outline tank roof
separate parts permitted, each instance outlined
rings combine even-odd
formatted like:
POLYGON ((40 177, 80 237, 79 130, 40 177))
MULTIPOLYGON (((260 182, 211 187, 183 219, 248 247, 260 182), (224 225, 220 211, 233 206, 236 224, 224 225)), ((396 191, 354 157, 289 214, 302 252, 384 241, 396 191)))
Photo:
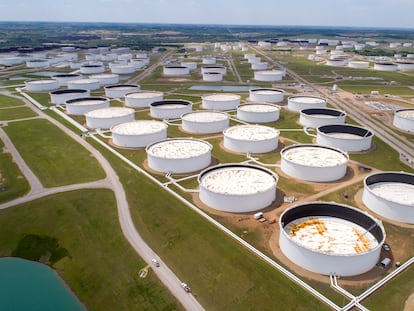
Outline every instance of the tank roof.
POLYGON ((264 88, 259 88, 257 89, 251 89, 250 92, 252 93, 266 95, 285 93, 285 91, 280 89, 264 88))
POLYGON ((347 162, 348 158, 345 153, 338 150, 332 148, 314 145, 307 146, 305 145, 300 145, 296 146, 292 146, 285 148, 281 151, 283 157, 287 160, 301 165, 313 167, 331 167, 341 165, 347 162))
POLYGON ((201 140, 191 139, 169 139, 149 145, 146 149, 147 153, 159 158, 172 159, 186 159, 199 156, 207 153, 213 148, 210 144, 206 142, 201 140))
POLYGON ((128 122, 119 124, 112 127, 111 130, 114 133, 125 135, 142 135, 160 132, 167 129, 167 125, 162 121, 150 120, 138 120, 136 121, 128 122))
POLYGON ((414 109, 408 109, 406 110, 400 110, 395 112, 399 117, 411 120, 414 120, 414 109))
POLYGON ((325 103, 326 101, 325 99, 317 97, 309 96, 292 96, 287 99, 290 101, 294 100, 293 101, 295 102, 307 104, 306 103, 312 104, 315 103, 325 103))
POLYGON ((276 180, 272 174, 263 170, 252 167, 239 166, 235 165, 231 166, 219 167, 215 169, 211 169, 200 178, 201 185, 207 189, 213 192, 232 195, 248 195, 262 192, 276 186, 276 180))
POLYGON ((253 125, 247 124, 249 125, 238 125, 230 127, 223 131, 224 135, 231 138, 241 140, 246 140, 255 141, 272 139, 278 137, 281 131, 275 129, 271 127, 260 125, 253 125))
POLYGON ((99 118, 107 118, 120 117, 132 114, 136 113, 135 112, 135 110, 130 108, 120 107, 110 107, 108 108, 103 108, 90 111, 86 113, 85 114, 86 117, 99 118))
POLYGON ((389 201, 405 205, 409 205, 414 207, 414 195, 413 197, 414 189, 414 185, 401 182, 379 182, 370 185, 369 187, 374 194, 380 197, 389 201))

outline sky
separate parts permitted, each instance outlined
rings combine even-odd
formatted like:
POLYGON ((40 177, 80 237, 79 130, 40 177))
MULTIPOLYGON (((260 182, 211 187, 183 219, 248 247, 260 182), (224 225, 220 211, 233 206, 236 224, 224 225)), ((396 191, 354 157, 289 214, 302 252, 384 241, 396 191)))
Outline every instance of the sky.
POLYGON ((86 22, 118 22, 141 23, 215 24, 276 25, 338 26, 414 28, 414 0, 0 0, 0 21, 63 21, 86 22))

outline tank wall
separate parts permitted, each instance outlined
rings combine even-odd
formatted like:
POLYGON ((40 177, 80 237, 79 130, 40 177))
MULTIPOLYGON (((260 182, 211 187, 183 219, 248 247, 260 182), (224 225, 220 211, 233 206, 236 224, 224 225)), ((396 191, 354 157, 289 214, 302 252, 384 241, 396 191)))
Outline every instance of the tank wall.
POLYGON ((35 91, 33 92, 39 91, 37 92, 46 91, 51 91, 59 88, 59 84, 57 80, 53 81, 51 80, 50 82, 42 83, 32 83, 29 81, 24 83, 27 91, 35 91))
POLYGON ((222 81, 223 79, 223 75, 220 73, 210 74, 212 73, 203 73, 203 81, 211 82, 215 82, 222 81))
POLYGON ((371 210, 377 214, 389 219, 405 223, 414 224, 414 209, 413 207, 386 200, 376 195, 365 185, 362 198, 363 203, 371 210))
POLYGON ((150 106, 150 115, 155 118, 164 119, 174 119, 179 118, 185 113, 191 112, 192 111, 192 107, 191 105, 187 105, 179 108, 170 109, 166 108, 162 108, 162 106, 150 106))
POLYGON ((80 66, 80 72, 83 74, 92 74, 103 73, 105 71, 105 67, 103 66, 80 66))
POLYGON ((346 152, 355 152, 367 150, 371 148, 372 142, 372 136, 365 137, 361 137, 356 139, 344 139, 335 137, 321 133, 318 129, 316 140, 317 144, 330 147, 337 148, 346 152))
POLYGON ((113 126, 118 124, 127 122, 134 121, 135 117, 134 114, 129 114, 127 115, 118 117, 106 118, 102 118, 86 117, 86 124, 88 128, 97 129, 95 128, 105 129, 109 129, 113 126))
POLYGON ((281 170, 286 174, 292 177, 303 180, 307 181, 316 182, 328 182, 337 180, 343 178, 346 174, 347 166, 347 162, 333 167, 313 167, 301 165, 296 163, 286 160, 282 154, 281 163, 281 170))
POLYGON ((96 90, 100 88, 100 84, 99 81, 90 79, 90 81, 83 83, 75 82, 80 80, 73 80, 68 82, 68 88, 75 88, 73 89, 79 88, 89 90, 96 90))
POLYGON ((374 268, 380 257, 381 248, 377 248, 369 252, 351 256, 334 256, 315 252, 300 246, 286 236, 286 233, 280 232, 279 243, 280 248, 284 254, 287 257, 296 264, 310 271, 326 275, 333 273, 339 276, 352 276, 364 273, 374 268))
POLYGON ((273 82, 282 80, 283 76, 283 73, 276 73, 278 72, 272 73, 264 73, 260 71, 255 71, 254 74, 254 79, 258 81, 267 82, 273 82))
POLYGON ((229 120, 228 118, 223 120, 211 122, 194 122, 183 119, 182 120, 182 126, 183 130, 184 130, 191 133, 200 134, 204 134, 219 133, 229 127, 229 120))
POLYGON ((187 67, 181 66, 183 67, 163 67, 163 74, 166 76, 172 76, 189 75, 190 73, 190 69, 187 67))
POLYGON ((170 171, 177 174, 188 173, 200 170, 207 167, 211 162, 211 152, 209 152, 196 157, 189 158, 183 159, 171 159, 159 158, 155 157, 148 153, 147 154, 147 158, 149 167, 157 171, 166 173, 170 171))
POLYGON ((204 109, 217 110, 221 111, 226 110, 233 110, 237 108, 240 104, 240 98, 232 100, 219 101, 215 101, 202 98, 202 106, 204 109))
POLYGON ((269 94, 259 94, 254 92, 250 92, 249 99, 251 101, 257 102, 277 103, 282 102, 284 99, 284 95, 281 91, 281 93, 269 94))
POLYGON ((393 124, 394 126, 400 129, 411 132, 414 132, 414 120, 406 119, 408 118, 403 118, 396 113, 395 115, 394 113, 393 124))
POLYGON ((246 111, 239 109, 237 109, 237 118, 243 121, 253 123, 264 123, 273 122, 278 120, 280 116, 280 110, 277 110, 269 112, 256 112, 246 111))
POLYGON ((332 124, 336 124, 341 125, 345 123, 345 113, 344 115, 331 118, 325 118, 311 115, 307 115, 302 113, 300 114, 299 123, 302 125, 307 127, 318 128, 318 127, 332 124))
POLYGON ((159 101, 161 101, 164 99, 164 95, 162 94, 159 95, 159 96, 148 98, 136 98, 125 96, 125 105, 131 107, 149 107, 151 103, 159 101))
POLYGON ((143 135, 124 135, 112 132, 112 140, 115 145, 123 147, 138 148, 145 147, 155 142, 163 140, 167 138, 167 130, 166 130, 155 133, 151 133, 143 135))
POLYGON ((326 101, 313 103, 314 102, 307 102, 309 103, 302 102, 298 102, 293 99, 288 99, 288 108, 289 110, 299 112, 304 109, 315 108, 325 108, 326 106, 326 101))
POLYGON ((218 210, 235 213, 239 213, 250 212, 265 208, 271 204, 276 198, 276 186, 267 190, 263 192, 259 192, 255 194, 247 195, 233 195, 216 193, 209 190, 202 186, 200 186, 199 198, 202 202, 211 207, 218 210))
POLYGON ((224 136, 224 147, 228 149, 233 151, 247 153, 247 152, 256 153, 266 153, 277 149, 278 143, 278 136, 272 139, 252 141, 246 141, 234 139, 225 135, 224 136))

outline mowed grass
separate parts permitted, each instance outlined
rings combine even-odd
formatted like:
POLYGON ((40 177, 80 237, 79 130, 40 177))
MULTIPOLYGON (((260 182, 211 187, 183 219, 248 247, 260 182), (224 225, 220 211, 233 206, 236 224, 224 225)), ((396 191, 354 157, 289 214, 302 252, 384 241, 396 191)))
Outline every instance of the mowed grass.
POLYGON ((206 310, 274 310, 281 306, 286 310, 327 310, 327 307, 275 270, 210 224, 168 193, 105 151, 106 156, 110 161, 117 172, 125 188, 135 224, 140 233, 147 242, 167 263, 180 279, 188 283, 192 288, 194 294, 206 310))
POLYGON ((44 186, 48 187, 59 186, 77 183, 87 182, 104 178, 105 174, 94 157, 85 149, 48 121, 40 119, 11 123, 4 129, 25 161, 41 181, 44 186))
POLYGON ((8 96, 1 94, 0 95, 0 108, 13 107, 20 106, 24 105, 23 101, 17 98, 8 96))
POLYGON ((124 237, 119 226, 115 199, 112 192, 108 190, 101 189, 97 190, 84 190, 64 193, 47 197, 15 207, 0 211, 0 235, 7 238, 0 239, 0 256, 10 256, 24 234, 32 234, 52 237, 57 239, 60 246, 68 250, 69 256, 57 262, 54 267, 89 310, 178 310, 182 309, 150 270, 147 277, 143 279, 138 277, 138 271, 147 265, 134 251, 124 237))
POLYGON ((27 107, 15 107, 17 108, 1 109, 0 110, 0 120, 4 121, 5 120, 15 120, 20 119, 29 118, 37 116, 37 115, 34 111, 27 107))
POLYGON ((0 203, 3 203, 19 197, 23 195, 29 191, 29 185, 27 181, 13 160, 11 154, 7 152, 4 152, 4 144, 0 139, 0 150, 2 150, 0 154, 0 203))

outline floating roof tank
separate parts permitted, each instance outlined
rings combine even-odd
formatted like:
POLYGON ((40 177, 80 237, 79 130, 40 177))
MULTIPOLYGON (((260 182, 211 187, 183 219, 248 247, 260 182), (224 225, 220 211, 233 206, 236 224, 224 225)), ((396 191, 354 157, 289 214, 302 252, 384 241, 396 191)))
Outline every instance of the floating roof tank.
POLYGON ((285 92, 284 90, 271 88, 257 88, 249 90, 249 100, 255 102, 274 103, 278 103, 283 101, 285 92))
POLYGON ((306 127, 317 128, 321 126, 335 124, 345 124, 346 112, 338 110, 326 108, 309 108, 307 109, 302 109, 300 112, 300 116, 299 123, 306 127))
POLYGON ((226 93, 224 94, 211 94, 202 96, 202 106, 204 109, 217 110, 223 111, 224 110, 233 110, 237 108, 240 104, 241 95, 233 94, 226 93))
POLYGON ((90 96, 90 94, 89 90, 81 89, 66 89, 62 90, 56 90, 49 93, 51 100, 52 103, 58 105, 64 104, 67 100, 90 96))
POLYGON ((274 173, 264 168, 257 166, 245 164, 235 164, 229 163, 210 167, 201 172, 198 177, 199 185, 199 197, 202 202, 212 208, 226 212, 239 213, 246 213, 262 209, 270 205, 276 198, 276 187, 278 180, 278 176, 274 173))
POLYGON ((65 101, 67 113, 71 115, 77 115, 82 116, 86 113, 93 110, 104 108, 109 108, 110 104, 109 100, 107 98, 101 97, 83 97, 79 98, 76 98, 65 101))
POLYGON ((335 203, 314 202, 297 205, 284 211, 281 215, 279 221, 280 226, 279 245, 283 254, 296 264, 310 271, 325 275, 335 274, 339 276, 355 276, 369 271, 379 262, 382 246, 385 240, 385 231, 380 221, 365 213, 355 208, 335 203))
POLYGON ((125 95, 129 93, 136 92, 140 91, 140 86, 135 84, 117 84, 113 85, 108 85, 104 87, 106 96, 112 98, 124 98, 125 95))
POLYGON ((77 88, 91 90, 96 90, 100 88, 100 84, 98 80, 94 79, 74 79, 76 80, 71 80, 67 82, 68 88, 75 89, 79 89, 77 88))
POLYGON ((284 76, 284 72, 280 70, 267 70, 263 71, 255 71, 254 74, 254 79, 258 81, 267 82, 274 82, 282 80, 283 76, 284 76))
POLYGON ((166 119, 174 119, 179 118, 185 113, 191 112, 193 103, 189 101, 181 100, 164 100, 162 101, 152 102, 150 105, 150 115, 155 118, 166 119))
POLYGON ((164 95, 162 92, 154 91, 144 91, 140 92, 134 92, 126 94, 125 95, 125 105, 131 107, 137 107, 141 108, 145 107, 149 107, 151 103, 152 103, 165 100, 164 99, 164 95))
POLYGON ((260 103, 249 103, 240 105, 237 109, 237 119, 247 122, 252 123, 264 123, 273 122, 278 120, 280 115, 280 106, 272 104, 260 103))
POLYGON ((201 110, 188 113, 186 113, 181 116, 182 122, 182 129, 187 132, 198 134, 204 134, 219 133, 229 127, 229 121, 230 117, 227 113, 218 111, 203 111, 201 110))
POLYGON ((53 79, 41 79, 37 80, 29 80, 25 81, 25 87, 27 91, 32 92, 40 92, 51 91, 59 88, 59 84, 57 80, 53 79))
POLYGON ((84 64, 80 66, 80 70, 81 74, 95 74, 102 73, 105 71, 105 67, 104 65, 92 64, 84 64))
POLYGON ((188 75, 190 74, 190 70, 189 67, 176 65, 165 65, 163 68, 163 75, 168 76, 179 76, 188 75))
POLYGON ((394 112, 393 125, 398 128, 402 130, 410 132, 414 132, 414 109, 399 109, 401 110, 397 110, 394 112))
POLYGON ((315 108, 325 108, 326 106, 326 100, 320 97, 312 96, 298 95, 296 96, 292 96, 288 98, 288 109, 292 111, 299 112, 304 109, 315 108))
POLYGON ((131 108, 119 107, 111 107, 107 108, 103 108, 90 111, 85 114, 87 127, 93 129, 109 129, 113 126, 122 123, 133 121, 135 118, 135 110, 131 108))

